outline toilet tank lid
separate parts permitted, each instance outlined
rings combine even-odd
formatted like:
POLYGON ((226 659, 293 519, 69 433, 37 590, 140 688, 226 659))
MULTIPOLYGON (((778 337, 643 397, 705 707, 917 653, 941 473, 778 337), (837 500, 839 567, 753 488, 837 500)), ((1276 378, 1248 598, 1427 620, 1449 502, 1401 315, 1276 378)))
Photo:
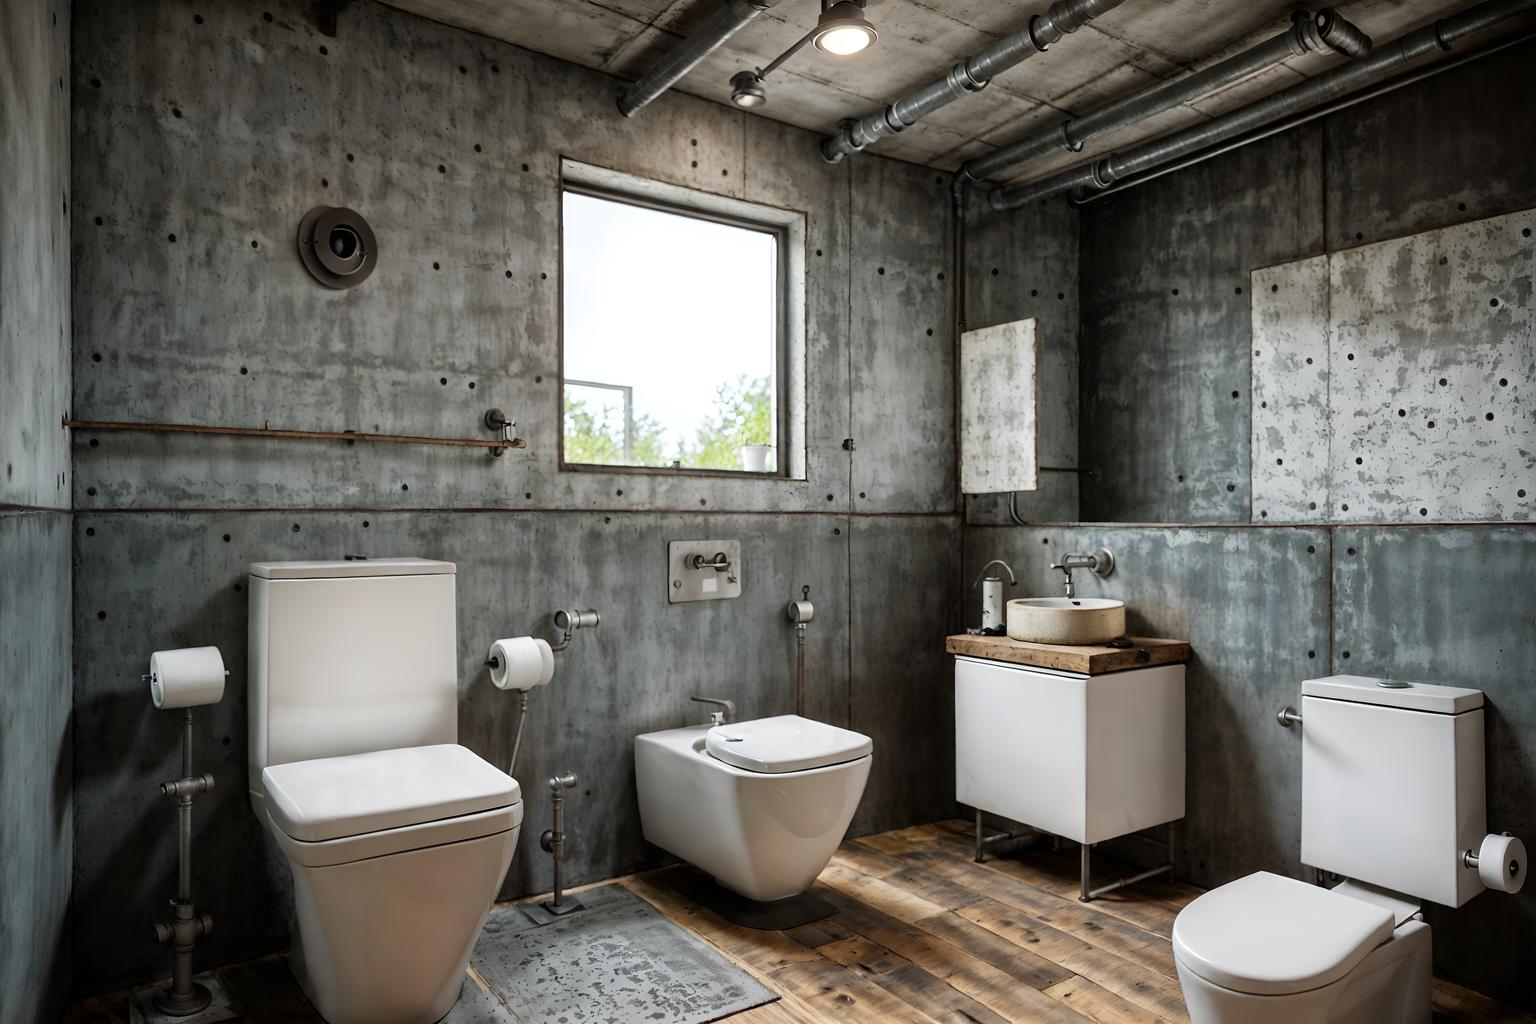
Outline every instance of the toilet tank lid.
POLYGON ((719 760, 747 771, 776 774, 808 770, 857 760, 872 753, 872 742, 868 736, 795 715, 786 715, 716 726, 706 733, 706 747, 709 753, 719 760))
POLYGON ((290 579, 350 578, 392 576, 452 574, 456 572, 455 563, 418 558, 386 558, 359 558, 343 560, 288 561, 253 562, 247 570, 251 576, 273 580, 290 579))
POLYGON ((1349 974, 1370 951, 1393 935, 1394 913, 1382 906, 1262 870, 1205 893, 1188 904, 1175 918, 1172 937, 1176 959, 1187 969, 1215 985, 1252 995, 1280 995, 1317 989, 1349 974))
POLYGON ((1358 703, 1365 703, 1442 714, 1458 714, 1484 706, 1484 696, 1482 690, 1349 675, 1337 675, 1303 681, 1302 696, 1322 697, 1358 703))

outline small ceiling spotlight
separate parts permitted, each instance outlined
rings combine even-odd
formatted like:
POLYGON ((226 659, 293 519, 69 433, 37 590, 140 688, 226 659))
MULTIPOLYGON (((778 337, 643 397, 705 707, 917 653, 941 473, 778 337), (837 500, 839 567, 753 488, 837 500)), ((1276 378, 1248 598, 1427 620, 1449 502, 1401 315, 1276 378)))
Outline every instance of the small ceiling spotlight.
POLYGON ((838 56, 858 54, 876 43, 879 34, 865 16, 863 4, 855 0, 839 0, 823 10, 813 33, 813 44, 824 52, 838 56))
POLYGON ((762 69, 738 71, 730 80, 732 103, 744 109, 752 109, 767 104, 765 78, 810 42, 825 53, 835 56, 850 56, 866 50, 878 40, 877 32, 864 14, 864 0, 822 0, 822 10, 815 27, 762 69))
POLYGON ((761 106, 767 102, 766 90, 758 71, 742 70, 731 78, 731 100, 736 106, 747 109, 761 106))

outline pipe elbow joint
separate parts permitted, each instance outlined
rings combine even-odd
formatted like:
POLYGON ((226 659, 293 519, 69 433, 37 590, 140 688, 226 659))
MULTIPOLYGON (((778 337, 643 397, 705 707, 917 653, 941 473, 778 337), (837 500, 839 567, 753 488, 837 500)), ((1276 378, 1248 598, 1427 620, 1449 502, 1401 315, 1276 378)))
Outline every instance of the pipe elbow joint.
POLYGON ((1308 22, 1316 49, 1326 47, 1346 57, 1355 58, 1368 55, 1373 47, 1373 41, 1365 32, 1330 8, 1323 8, 1308 22))

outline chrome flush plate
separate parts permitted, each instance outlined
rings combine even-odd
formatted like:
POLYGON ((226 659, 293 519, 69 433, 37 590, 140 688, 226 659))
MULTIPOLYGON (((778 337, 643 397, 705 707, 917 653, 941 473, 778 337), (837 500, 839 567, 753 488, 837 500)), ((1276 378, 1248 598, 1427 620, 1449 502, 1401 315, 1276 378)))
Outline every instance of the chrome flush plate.
POLYGON ((673 604, 700 601, 740 598, 742 590, 742 567, 741 544, 739 540, 671 541, 668 546, 668 564, 667 587, 668 601, 673 604))

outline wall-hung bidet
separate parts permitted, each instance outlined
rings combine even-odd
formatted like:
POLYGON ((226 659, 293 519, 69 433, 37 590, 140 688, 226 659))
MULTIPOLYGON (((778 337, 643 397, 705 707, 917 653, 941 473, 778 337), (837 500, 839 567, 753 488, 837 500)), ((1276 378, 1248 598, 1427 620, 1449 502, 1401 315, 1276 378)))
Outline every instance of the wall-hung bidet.
MULTIPOLYGON (((872 741, 865 735, 793 715, 730 723, 730 702, 705 699, 725 709, 711 713, 711 724, 640 735, 635 742, 637 785, 644 838, 696 866, 731 891, 758 903, 789 900, 803 893, 826 866, 844 836, 866 784, 872 760, 872 741)), ((830 912, 829 907, 806 918, 810 920, 830 912)))
POLYGON ((1477 690, 1336 676, 1303 683, 1303 714, 1281 720, 1287 725, 1303 720, 1302 862, 1349 879, 1330 890, 1261 871, 1213 890, 1192 901, 1176 918, 1172 934, 1176 967, 1193 1024, 1427 1024, 1431 1019, 1431 933, 1420 912, 1421 899, 1457 908, 1488 887, 1517 892, 1524 870, 1524 852, 1517 841, 1484 835, 1483 693, 1477 690))
POLYGON ((376 559, 363 561, 256 563, 250 567, 249 773, 253 810, 292 867, 296 926, 289 962, 312 1003, 331 1024, 429 1024, 442 1018, 458 998, 470 952, 513 855, 523 813, 518 783, 457 743, 457 673, 454 565, 418 559, 376 559))

